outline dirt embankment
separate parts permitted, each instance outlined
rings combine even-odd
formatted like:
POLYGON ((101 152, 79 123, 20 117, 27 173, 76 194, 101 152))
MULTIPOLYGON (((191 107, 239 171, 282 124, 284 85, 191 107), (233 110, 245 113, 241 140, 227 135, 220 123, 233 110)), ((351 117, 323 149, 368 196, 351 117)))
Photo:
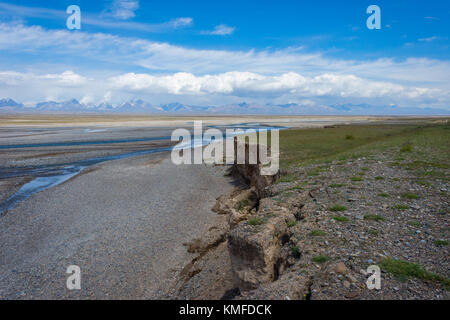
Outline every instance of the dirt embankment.
MULTIPOLYGON (((273 194, 273 184, 279 176, 279 172, 272 176, 261 175, 262 164, 248 165, 235 165, 230 168, 229 173, 240 179, 243 186, 219 197, 213 210, 221 216, 220 223, 214 226, 202 237, 185 244, 189 252, 198 254, 181 272, 177 284, 172 293, 178 298, 201 299, 227 299, 241 297, 245 297, 247 292, 257 289, 262 284, 269 284, 279 279, 286 267, 292 263, 292 257, 290 249, 290 239, 289 224, 302 219, 303 215, 302 208, 311 197, 309 192, 305 194, 294 202, 278 205, 270 198, 273 194)), ((298 292, 297 288, 293 288, 292 298, 299 298, 308 293, 308 278, 299 279, 305 286, 298 292)))

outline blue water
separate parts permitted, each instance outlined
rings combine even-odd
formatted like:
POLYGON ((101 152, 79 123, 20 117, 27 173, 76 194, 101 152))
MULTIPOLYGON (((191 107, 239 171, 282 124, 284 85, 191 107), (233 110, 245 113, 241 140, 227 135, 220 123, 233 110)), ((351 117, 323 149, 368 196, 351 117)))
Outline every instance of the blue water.
MULTIPOLYGON (((32 195, 58 185, 68 180, 82 172, 87 167, 108 161, 117 160, 140 156, 150 154, 172 151, 175 147, 162 147, 152 149, 98 157, 76 161, 68 163, 44 165, 31 167, 5 168, 0 168, 0 178, 8 178, 24 176, 35 176, 36 178, 22 186, 17 192, 0 205, 0 215, 12 209, 21 202, 27 199, 32 195)), ((0 145, 0 149, 61 146, 75 146, 101 144, 107 144, 148 141, 159 141, 166 140, 170 141, 171 137, 155 137, 150 138, 96 141, 49 143, 32 144, 10 145, 0 145)), ((287 129, 287 127, 271 127, 246 124, 226 126, 210 126, 210 128, 254 129, 256 131, 278 129, 287 129)), ((191 145, 186 145, 182 148, 194 147, 198 147, 197 141, 191 135, 191 145)), ((202 140, 202 146, 209 144, 211 141, 202 140)), ((225 139, 225 133, 222 138, 225 139)))

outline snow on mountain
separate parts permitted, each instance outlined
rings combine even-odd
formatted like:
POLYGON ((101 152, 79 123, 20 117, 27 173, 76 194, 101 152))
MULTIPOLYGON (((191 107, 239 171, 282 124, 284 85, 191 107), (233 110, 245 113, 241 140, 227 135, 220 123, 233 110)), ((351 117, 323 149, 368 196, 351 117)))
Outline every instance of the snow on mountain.
POLYGON ((23 104, 20 104, 13 100, 8 98, 4 99, 0 99, 0 108, 4 108, 8 107, 13 108, 19 108, 23 107, 23 104))
POLYGON ((366 104, 345 104, 326 106, 319 106, 301 105, 293 103, 276 105, 277 104, 258 104, 245 102, 220 106, 196 106, 188 105, 176 102, 168 104, 154 105, 139 99, 135 99, 116 105, 104 102, 97 105, 81 103, 75 99, 60 102, 50 101, 37 103, 34 108, 25 107, 11 99, 0 99, 0 111, 5 112, 39 112, 43 113, 52 112, 56 113, 60 112, 65 113, 98 113, 149 114, 186 115, 198 115, 202 114, 221 115, 450 115, 450 111, 441 109, 388 106, 374 106, 366 104))

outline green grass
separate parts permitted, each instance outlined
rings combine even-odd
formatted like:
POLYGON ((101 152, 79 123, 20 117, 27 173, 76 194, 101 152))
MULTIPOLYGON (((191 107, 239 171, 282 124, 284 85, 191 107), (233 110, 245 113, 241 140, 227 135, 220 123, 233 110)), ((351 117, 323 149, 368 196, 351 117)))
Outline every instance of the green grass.
POLYGON ((256 200, 256 196, 252 193, 248 196, 248 198, 240 200, 236 205, 236 209, 240 211, 244 209, 245 208, 250 207, 254 204, 256 200))
POLYGON ((347 209, 348 208, 342 205, 335 205, 329 208, 329 210, 333 212, 337 212, 346 211, 347 209))
POLYGON ((380 193, 379 192, 378 196, 383 197, 390 197, 390 195, 384 192, 380 193))
POLYGON ((448 289, 450 286, 450 279, 432 272, 427 271, 420 264, 412 263, 407 261, 397 260, 391 258, 387 258, 380 262, 380 266, 383 270, 392 274, 400 279, 404 281, 409 278, 415 278, 427 281, 437 282, 443 285, 448 289))
POLYGON ((369 230, 368 233, 374 236, 377 236, 379 233, 379 231, 377 230, 369 230))
POLYGON ((322 170, 316 169, 314 170, 312 170, 307 173, 307 176, 310 177, 319 176, 321 171, 322 170))
POLYGON ((416 194, 412 193, 404 193, 403 195, 402 193, 402 198, 407 199, 417 199, 420 197, 416 194))
POLYGON ((449 243, 449 241, 445 240, 438 240, 434 241, 434 244, 438 246, 447 246, 449 243))
POLYGON ((296 175, 292 174, 289 174, 281 176, 279 180, 278 181, 278 182, 285 183, 291 182, 296 180, 299 178, 296 175))
POLYGON ((421 226, 420 222, 415 220, 410 220, 412 221, 408 221, 407 224, 417 228, 420 228, 421 226))
POLYGON ((448 159, 450 135, 449 124, 433 124, 428 120, 416 120, 404 120, 403 124, 393 124, 343 125, 325 129, 319 128, 284 130, 280 132, 280 166, 284 168, 297 167, 302 165, 327 161, 343 161, 358 157, 374 155, 384 151, 403 150, 409 162, 422 161, 431 164, 433 168, 438 169, 449 165, 448 159), (341 139, 351 134, 355 139, 341 139))
POLYGON ((309 235, 312 236, 325 236, 326 234, 326 232, 319 230, 315 230, 311 231, 309 235))
POLYGON ((404 145, 400 148, 400 152, 412 152, 413 148, 412 144, 410 143, 408 143, 404 145))
POLYGON ((299 247, 297 246, 293 246, 291 250, 292 250, 292 255, 293 253, 294 258, 299 259, 301 257, 301 253, 299 247))
POLYGON ((242 210, 247 207, 249 207, 250 203, 248 199, 242 199, 244 200, 240 200, 236 205, 237 210, 241 211, 242 210))
POLYGON ((383 216, 377 215, 364 215, 364 218, 365 220, 369 220, 378 222, 385 221, 385 218, 383 216))
POLYGON ((349 134, 348 133, 345 137, 345 140, 354 140, 355 138, 353 135, 349 134))
POLYGON ((409 209, 409 206, 400 204, 398 204, 394 206, 395 209, 400 210, 405 210, 409 209))
POLYGON ((351 180, 353 182, 360 182, 365 180, 363 178, 359 176, 354 176, 356 177, 351 177, 350 181, 351 180))
POLYGON ((331 259, 327 256, 321 255, 318 256, 316 256, 312 258, 312 261, 316 263, 323 263, 331 259))
POLYGON ((384 177, 382 176, 377 176, 373 179, 378 180, 384 180, 384 177))
POLYGON ((339 222, 347 222, 350 220, 347 217, 343 216, 332 216, 332 219, 339 222))
POLYGON ((291 220, 286 222, 287 227, 290 227, 288 228, 296 226, 298 223, 298 221, 296 220, 291 220))
POLYGON ((257 225, 261 225, 265 223, 265 220, 262 218, 257 217, 253 217, 248 220, 248 224, 253 226, 257 225))

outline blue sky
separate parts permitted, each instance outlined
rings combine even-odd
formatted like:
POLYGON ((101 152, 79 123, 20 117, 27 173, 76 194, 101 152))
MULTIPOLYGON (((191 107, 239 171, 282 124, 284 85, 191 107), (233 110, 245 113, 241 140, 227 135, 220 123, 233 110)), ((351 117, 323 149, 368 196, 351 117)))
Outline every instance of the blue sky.
POLYGON ((183 1, 104 0, 100 1, 0 1, 0 97, 10 97, 25 103, 76 98, 86 103, 117 103, 134 98, 140 98, 156 104, 176 101, 194 104, 223 104, 244 101, 259 103, 286 103, 293 102, 310 106, 343 103, 449 108, 450 63, 449 58, 450 3, 441 0, 419 1, 269 1, 265 0, 183 1), (81 8, 81 30, 67 30, 65 9, 74 4, 81 8), (381 30, 368 30, 366 8, 373 3, 381 7, 381 30))

